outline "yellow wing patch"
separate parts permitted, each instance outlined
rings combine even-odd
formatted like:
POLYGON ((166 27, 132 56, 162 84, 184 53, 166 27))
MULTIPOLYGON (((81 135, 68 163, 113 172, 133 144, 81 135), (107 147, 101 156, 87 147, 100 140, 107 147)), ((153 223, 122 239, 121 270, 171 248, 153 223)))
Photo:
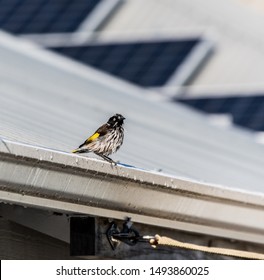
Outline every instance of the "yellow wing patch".
POLYGON ((97 139, 100 135, 99 133, 94 133, 93 135, 89 137, 86 141, 86 143, 89 142, 91 142, 97 139))

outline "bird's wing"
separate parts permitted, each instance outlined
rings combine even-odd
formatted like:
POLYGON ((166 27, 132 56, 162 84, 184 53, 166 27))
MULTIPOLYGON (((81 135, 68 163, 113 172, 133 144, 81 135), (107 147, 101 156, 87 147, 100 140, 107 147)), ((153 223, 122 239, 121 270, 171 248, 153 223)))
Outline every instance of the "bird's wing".
POLYGON ((100 137, 104 136, 107 132, 107 124, 102 125, 100 128, 98 128, 94 134, 93 134, 87 139, 86 140, 83 144, 79 146, 79 148, 83 147, 83 146, 88 144, 94 141, 100 137))

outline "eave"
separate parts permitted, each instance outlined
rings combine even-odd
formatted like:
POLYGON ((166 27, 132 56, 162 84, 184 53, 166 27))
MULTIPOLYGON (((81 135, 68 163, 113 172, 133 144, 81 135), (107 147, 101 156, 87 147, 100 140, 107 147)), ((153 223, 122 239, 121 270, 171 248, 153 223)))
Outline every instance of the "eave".
POLYGON ((252 193, 226 187, 192 181, 187 178, 178 178, 174 176, 148 171, 122 165, 114 166, 102 161, 59 151, 26 145, 5 140, 0 145, 0 202, 72 214, 76 214, 123 219, 128 216, 135 222, 168 228, 203 234, 264 244, 264 196, 260 193, 252 193))

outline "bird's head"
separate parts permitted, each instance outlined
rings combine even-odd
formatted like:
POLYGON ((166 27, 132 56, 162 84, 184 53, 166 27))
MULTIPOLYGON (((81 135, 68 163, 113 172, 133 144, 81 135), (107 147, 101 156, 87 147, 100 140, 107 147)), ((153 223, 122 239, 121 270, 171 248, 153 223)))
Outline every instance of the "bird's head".
POLYGON ((114 127, 118 127, 122 126, 125 119, 121 114, 116 114, 110 118, 109 119, 107 123, 111 126, 114 127))

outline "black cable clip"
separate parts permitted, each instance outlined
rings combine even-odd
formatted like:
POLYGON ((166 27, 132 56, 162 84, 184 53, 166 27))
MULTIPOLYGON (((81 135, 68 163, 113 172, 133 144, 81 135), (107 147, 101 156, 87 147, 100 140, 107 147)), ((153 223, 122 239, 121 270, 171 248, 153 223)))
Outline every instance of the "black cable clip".
POLYGON ((107 237, 112 249, 115 250, 120 243, 121 242, 122 242, 130 246, 134 246, 135 245, 139 242, 148 242, 153 238, 155 237, 151 236, 140 236, 139 232, 134 228, 132 226, 131 218, 127 218, 123 224, 123 227, 121 231, 119 229, 116 223, 112 221, 106 233, 107 237))

